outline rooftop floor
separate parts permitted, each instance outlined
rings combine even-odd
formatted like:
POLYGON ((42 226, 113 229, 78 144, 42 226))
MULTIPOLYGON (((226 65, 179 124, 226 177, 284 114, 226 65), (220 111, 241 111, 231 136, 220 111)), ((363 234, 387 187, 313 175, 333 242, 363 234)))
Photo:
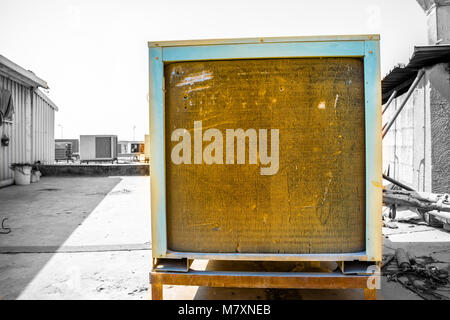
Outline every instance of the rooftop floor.
MULTIPOLYGON (((12 229, 9 234, 0 234, 0 299, 149 299, 148 273, 151 267, 150 198, 149 177, 134 176, 130 177, 43 177, 39 183, 23 186, 12 186, 0 189, 0 219, 7 218, 4 225, 12 229)), ((164 299, 362 299, 362 290, 305 290, 247 289, 165 286, 164 299)), ((449 234, 442 230, 421 226, 410 227, 406 224, 400 224, 399 230, 384 229, 386 235, 384 253, 390 253, 397 247, 411 248, 417 256, 432 255, 437 261, 450 262, 449 234)), ((422 299, 397 283, 388 282, 383 277, 382 288, 378 293, 378 299, 422 299)), ((194 261, 196 267, 206 267, 208 261, 194 261)))

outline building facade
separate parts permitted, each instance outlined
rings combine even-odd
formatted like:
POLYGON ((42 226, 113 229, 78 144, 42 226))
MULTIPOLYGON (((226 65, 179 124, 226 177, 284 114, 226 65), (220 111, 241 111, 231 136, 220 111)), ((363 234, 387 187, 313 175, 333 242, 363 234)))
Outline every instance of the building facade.
POLYGON ((0 149, 0 186, 5 186, 13 183, 13 171, 9 168, 12 163, 33 163, 37 161, 44 163, 54 163, 54 132, 55 112, 58 108, 39 88, 48 89, 47 83, 32 72, 24 69, 6 58, 0 55, 0 91, 2 99, 0 104, 5 104, 5 97, 9 100, 10 110, 1 109, 5 114, 1 114, 0 129, 1 144, 0 149))
POLYGON ((424 10, 428 21, 428 46, 414 47, 414 53, 408 65, 394 68, 383 80, 383 102, 386 102, 385 108, 390 97, 395 96, 383 116, 384 123, 390 122, 404 102, 406 103, 392 126, 383 139, 383 168, 391 177, 404 183, 418 191, 441 193, 450 193, 450 187, 450 16, 450 1, 440 0, 416 0, 424 10))

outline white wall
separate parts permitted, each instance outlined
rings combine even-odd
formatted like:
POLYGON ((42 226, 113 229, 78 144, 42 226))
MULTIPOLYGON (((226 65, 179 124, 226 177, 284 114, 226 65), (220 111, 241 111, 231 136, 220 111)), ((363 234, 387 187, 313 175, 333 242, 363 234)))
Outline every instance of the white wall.
MULTIPOLYGON (((429 114, 430 98, 429 73, 427 70, 424 76, 414 91, 392 127, 383 140, 383 172, 390 168, 390 176, 412 187, 416 190, 421 191, 431 192, 431 152, 429 114)), ((403 94, 392 102, 388 109, 383 116, 383 124, 391 120, 394 114, 405 98, 406 94, 403 94)))

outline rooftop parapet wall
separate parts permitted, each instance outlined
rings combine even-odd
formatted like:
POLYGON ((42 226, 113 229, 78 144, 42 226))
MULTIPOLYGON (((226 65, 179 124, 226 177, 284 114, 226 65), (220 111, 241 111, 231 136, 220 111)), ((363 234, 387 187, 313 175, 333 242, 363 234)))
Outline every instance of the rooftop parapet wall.
POLYGON ((88 164, 84 165, 70 164, 65 165, 63 164, 55 164, 53 165, 45 165, 39 166, 43 176, 149 176, 150 172, 150 168, 148 164, 88 164))

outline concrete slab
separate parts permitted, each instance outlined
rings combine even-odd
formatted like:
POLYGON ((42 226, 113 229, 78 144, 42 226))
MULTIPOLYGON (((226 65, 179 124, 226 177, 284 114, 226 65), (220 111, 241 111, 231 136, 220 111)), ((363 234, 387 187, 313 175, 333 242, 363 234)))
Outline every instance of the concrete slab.
POLYGON ((151 263, 151 251, 146 250, 142 251, 112 252, 61 253, 55 254, 32 254, 0 255, 0 299, 144 299, 148 298, 148 273, 151 263))
POLYGON ((38 183, 27 186, 12 186, 0 190, 0 217, 8 217, 7 226, 11 228, 11 234, 0 235, 0 253, 12 248, 17 252, 35 252, 24 254, 0 254, 0 296, 4 299, 40 299, 115 298, 126 299, 134 296, 141 297, 146 291, 140 287, 148 288, 148 273, 151 267, 149 177, 139 176, 135 177, 45 177, 38 183), (82 289, 75 291, 65 282, 76 281, 79 273, 82 289), (96 288, 105 282, 105 289, 91 290, 94 282, 96 288), (141 279, 137 288, 136 278, 141 279), (95 273, 100 273, 102 277, 97 277, 95 273))
POLYGON ((409 232, 399 233, 390 235, 389 238, 392 242, 413 242, 417 243, 424 242, 428 243, 431 242, 442 243, 446 243, 450 242, 450 233, 442 229, 432 229, 418 230, 409 230, 409 232))
POLYGON ((432 231, 436 230, 436 229, 425 224, 421 225, 409 224, 410 223, 395 222, 398 228, 396 229, 389 228, 385 227, 383 227, 382 231, 383 235, 387 236, 387 237, 391 238, 392 235, 405 234, 410 234, 420 232, 428 231, 432 231))
POLYGON ((111 190, 122 180, 118 177, 85 177, 67 178, 43 177, 40 182, 24 186, 15 185, 0 189, 0 218, 8 218, 5 225, 12 229, 9 234, 0 235, 0 247, 9 246, 60 246, 83 222, 94 210, 111 190))
POLYGON ((83 222, 70 236, 63 245, 68 246, 97 245, 122 245, 147 244, 150 249, 151 236, 150 213, 150 178, 139 176, 122 177, 120 181, 104 198, 83 222))

